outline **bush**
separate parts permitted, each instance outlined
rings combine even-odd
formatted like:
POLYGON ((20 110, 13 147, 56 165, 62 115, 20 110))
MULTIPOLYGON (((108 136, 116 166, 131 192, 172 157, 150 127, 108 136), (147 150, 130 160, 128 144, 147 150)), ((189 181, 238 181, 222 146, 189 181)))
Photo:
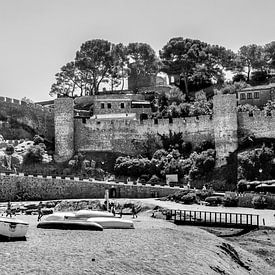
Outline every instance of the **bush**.
POLYGON ((34 145, 30 147, 27 152, 24 156, 23 162, 24 164, 41 163, 43 159, 43 154, 45 153, 44 148, 43 148, 39 145, 34 145))
POLYGON ((184 203, 185 204, 192 204, 196 202, 197 201, 196 194, 194 193, 189 193, 185 195, 183 195, 180 199, 180 201, 184 203))
POLYGON ((223 206, 228 207, 237 207, 238 205, 238 197, 234 196, 235 197, 225 197, 223 201, 223 206))
POLYGON ((160 184, 160 180, 159 177, 158 177, 155 175, 154 175, 149 179, 150 180, 146 183, 149 184, 153 185, 160 184))
POLYGON ((253 197, 252 202, 254 208, 257 209, 262 209, 266 208, 267 205, 266 198, 267 197, 260 195, 253 197))

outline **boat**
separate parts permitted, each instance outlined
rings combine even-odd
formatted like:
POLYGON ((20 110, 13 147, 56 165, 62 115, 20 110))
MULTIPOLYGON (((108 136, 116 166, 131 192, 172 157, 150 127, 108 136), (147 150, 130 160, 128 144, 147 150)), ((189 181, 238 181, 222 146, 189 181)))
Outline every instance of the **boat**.
POLYGON ((112 213, 105 211, 85 210, 80 210, 76 212, 56 212, 47 216, 45 219, 45 221, 54 221, 73 220, 87 220, 88 218, 97 217, 110 217, 108 218, 114 217, 112 213))
POLYGON ((114 217, 112 213, 105 211, 88 210, 80 210, 76 212, 75 213, 75 218, 82 219, 86 219, 96 217, 114 217))
POLYGON ((43 220, 48 221, 58 221, 71 220, 75 218, 75 214, 72 212, 56 212, 54 213, 49 215, 43 220))
POLYGON ((16 240, 20 240, 20 239, 24 240, 26 239, 26 235, 29 225, 28 223, 18 219, 14 218, 7 218, 1 217, 0 220, 0 237, 1 239, 16 240))
POLYGON ((51 221, 43 221, 38 223, 37 228, 50 229, 54 229, 73 230, 85 230, 98 231, 102 231, 103 229, 104 228, 100 225, 94 222, 82 220, 53 220, 51 221))
POLYGON ((105 229, 134 229, 134 225, 133 221, 120 219, 113 217, 95 217, 91 218, 88 218, 87 221, 96 223, 102 226, 104 230, 105 229))

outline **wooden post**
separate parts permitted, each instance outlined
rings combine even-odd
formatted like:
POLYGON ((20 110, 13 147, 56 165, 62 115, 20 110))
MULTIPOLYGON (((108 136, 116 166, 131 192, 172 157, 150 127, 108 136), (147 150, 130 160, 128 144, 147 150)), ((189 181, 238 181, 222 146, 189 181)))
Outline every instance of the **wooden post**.
POLYGON ((184 210, 184 221, 186 221, 186 210, 184 210))
POLYGON ((205 224, 206 222, 206 212, 205 210, 204 214, 205 224))
POLYGON ((250 224, 252 225, 253 224, 252 219, 252 214, 250 214, 250 224))
POLYGON ((248 220, 249 215, 247 213, 246 215, 246 225, 250 224, 249 223, 249 218, 248 220))
POLYGON ((240 224, 242 224, 242 214, 240 214, 240 224))
POLYGON ((257 227, 259 227, 259 215, 257 215, 257 227))
POLYGON ((217 213, 215 211, 215 224, 217 221, 217 213))
POLYGON ((227 213, 225 213, 225 222, 227 225, 227 213))
POLYGON ((213 213, 209 212, 210 216, 210 223, 212 222, 211 218, 212 220, 212 215, 211 214, 213 213))
POLYGON ((191 221, 191 211, 189 211, 189 221, 191 221))
POLYGON ((180 209, 180 222, 182 219, 182 214, 181 216, 182 212, 180 209))
POLYGON ((199 211, 200 215, 200 222, 201 220, 201 211, 199 211))

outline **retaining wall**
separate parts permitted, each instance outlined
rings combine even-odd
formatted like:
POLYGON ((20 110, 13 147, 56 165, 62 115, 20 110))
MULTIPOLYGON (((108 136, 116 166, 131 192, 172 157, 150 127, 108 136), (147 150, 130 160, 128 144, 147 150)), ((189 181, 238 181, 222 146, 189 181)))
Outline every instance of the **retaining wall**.
POLYGON ((179 187, 159 186, 143 185, 136 185, 117 183, 111 182, 113 183, 85 180, 79 180, 78 178, 74 178, 74 180, 48 177, 44 178, 41 176, 35 177, 31 176, 13 175, 6 175, 2 173, 0 176, 0 201, 6 201, 10 200, 14 201, 19 200, 57 200, 61 199, 104 198, 105 190, 109 188, 111 194, 118 198, 140 198, 163 197, 181 190, 179 187))

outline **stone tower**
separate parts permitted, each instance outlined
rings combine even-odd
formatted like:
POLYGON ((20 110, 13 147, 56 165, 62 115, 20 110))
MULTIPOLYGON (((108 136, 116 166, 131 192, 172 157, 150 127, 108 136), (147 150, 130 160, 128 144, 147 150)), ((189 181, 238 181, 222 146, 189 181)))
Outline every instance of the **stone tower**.
POLYGON ((219 167, 226 164, 226 158, 233 152, 237 150, 238 146, 238 140, 237 131, 238 127, 237 116, 237 111, 236 109, 237 105, 236 94, 221 94, 219 95, 215 95, 213 99, 213 108, 214 113, 213 117, 214 133, 215 142, 216 154, 217 159, 216 166, 219 167))
POLYGON ((55 125, 55 160, 58 162, 63 162, 69 160, 73 156, 74 152, 74 102, 72 98, 58 98, 54 101, 55 115, 54 123, 55 125))

